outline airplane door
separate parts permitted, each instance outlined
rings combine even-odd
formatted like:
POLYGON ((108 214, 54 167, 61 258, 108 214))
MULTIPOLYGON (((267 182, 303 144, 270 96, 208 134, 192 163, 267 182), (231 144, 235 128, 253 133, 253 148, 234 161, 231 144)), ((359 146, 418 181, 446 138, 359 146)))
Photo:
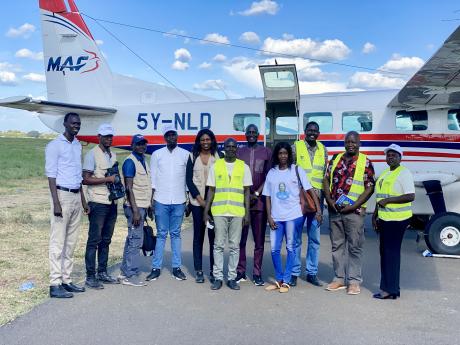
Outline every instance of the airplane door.
POLYGON ((299 134, 302 130, 301 118, 299 116, 299 105, 300 99, 297 74, 295 64, 288 64, 284 65, 259 65, 259 69, 263 86, 265 104, 266 126, 266 130, 265 145, 272 148, 277 142, 286 141, 292 143, 299 138, 299 134))

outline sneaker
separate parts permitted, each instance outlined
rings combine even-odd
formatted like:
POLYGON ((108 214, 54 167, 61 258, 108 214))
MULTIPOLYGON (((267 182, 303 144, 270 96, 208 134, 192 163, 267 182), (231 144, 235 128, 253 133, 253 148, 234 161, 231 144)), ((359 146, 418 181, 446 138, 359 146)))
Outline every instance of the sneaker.
POLYGON ((117 277, 117 279, 120 283, 123 279, 127 278, 123 273, 120 273, 117 277))
POLYGON ((281 293, 285 293, 289 292, 290 286, 289 284, 283 283, 279 289, 280 294, 281 293))
POLYGON ((322 286, 322 284, 319 280, 316 275, 307 275, 305 280, 313 285, 320 287, 322 286))
POLYGON ((236 280, 228 280, 227 283, 227 285, 230 289, 235 290, 240 290, 240 286, 238 284, 236 280))
POLYGON ((173 270, 172 274, 175 279, 180 281, 185 280, 187 279, 185 274, 181 271, 180 267, 176 267, 178 268, 173 268, 173 270))
POLYGON ((337 281, 333 281, 327 285, 326 290, 329 291, 337 291, 346 289, 346 286, 342 283, 344 282, 337 281))
POLYGON ((357 295, 361 293, 359 284, 353 283, 349 285, 347 293, 349 295, 357 295))
POLYGON ((288 284, 291 287, 295 287, 297 285, 297 281, 298 277, 293 275, 292 275, 290 280, 288 284))
POLYGON ((205 281, 203 271, 196 271, 196 275, 195 280, 196 283, 204 283, 205 281))
POLYGON ((145 280, 148 281, 155 280, 160 276, 161 272, 161 270, 159 269, 153 268, 150 274, 146 276, 145 280))
POLYGON ((222 286, 222 280, 216 279, 214 279, 211 285, 211 290, 219 290, 222 286))
POLYGON ((280 282, 275 281, 274 283, 269 285, 266 287, 265 288, 266 291, 275 291, 280 289, 282 283, 280 282))
POLYGON ((245 273, 243 272, 244 273, 237 272, 237 276, 235 280, 238 283, 242 282, 246 282, 247 281, 247 277, 245 273))
POLYGON ((255 286, 264 286, 265 282, 264 281, 260 275, 254 275, 253 278, 253 282, 255 286))
POLYGON ((131 286, 137 287, 141 287, 146 286, 146 283, 140 280, 135 276, 131 276, 133 277, 125 277, 122 281, 121 279, 121 284, 131 286))
POLYGON ((104 289, 104 287, 101 281, 97 279, 96 278, 93 274, 92 276, 87 276, 86 280, 85 281, 85 286, 92 289, 104 289))

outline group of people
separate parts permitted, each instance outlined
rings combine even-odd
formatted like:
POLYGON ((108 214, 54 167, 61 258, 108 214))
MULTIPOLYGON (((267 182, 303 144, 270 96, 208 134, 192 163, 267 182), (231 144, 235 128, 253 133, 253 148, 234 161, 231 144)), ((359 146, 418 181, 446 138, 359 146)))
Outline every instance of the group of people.
POLYGON ((226 285, 233 290, 240 290, 240 283, 249 279, 247 273, 246 246, 250 227, 254 241, 254 256, 251 281, 257 286, 264 286, 262 267, 267 222, 270 229, 271 255, 276 279, 264 289, 285 293, 295 286, 302 270, 302 231, 305 226, 308 238, 305 257, 306 281, 316 286, 323 286, 317 276, 324 200, 328 208, 334 278, 325 288, 329 291, 347 290, 348 295, 359 294, 362 281, 362 260, 366 203, 375 191, 377 204, 373 216, 373 226, 380 235, 381 273, 381 291, 373 295, 380 299, 396 299, 400 296, 399 283, 400 249, 404 232, 412 215, 411 204, 415 196, 413 179, 409 170, 400 165, 403 152, 400 146, 393 144, 385 149, 388 167, 376 182, 373 164, 366 155, 360 152, 360 135, 353 131, 345 135, 345 151, 334 155, 329 162, 327 148, 318 139, 321 130, 316 122, 309 122, 304 129, 305 137, 292 145, 279 141, 272 150, 259 144, 259 129, 252 123, 246 129, 247 146, 239 147, 235 139, 227 138, 220 153, 215 135, 209 128, 198 131, 191 153, 177 146, 178 134, 174 126, 166 124, 162 129, 166 145, 152 153, 150 164, 146 161, 147 139, 139 134, 132 136, 132 151, 123 163, 121 176, 125 189, 123 208, 128 227, 119 277, 115 278, 106 273, 109 248, 117 216, 117 201, 112 199, 107 184, 114 183, 117 177, 106 173, 116 162, 116 155, 111 149, 114 131, 110 124, 102 124, 98 130, 99 144, 89 151, 81 165, 81 146, 76 137, 81 124, 78 114, 69 112, 64 119, 65 132, 49 143, 46 149, 46 172, 49 182, 52 209, 49 256, 50 262, 50 297, 67 298, 86 289, 72 283, 71 275, 80 219, 84 212, 90 218, 85 258, 86 270, 86 288, 103 289, 105 284, 121 284, 139 287, 160 277, 166 240, 170 235, 172 276, 179 281, 187 277, 181 269, 181 227, 185 212, 193 214, 193 260, 196 283, 204 283, 203 248, 206 231, 209 243, 210 279, 212 291, 220 289, 224 281, 224 252, 227 242, 229 253, 226 285), (144 227, 148 214, 156 219, 156 241, 151 271, 143 280, 140 276, 140 251, 143 241, 144 227), (286 243, 286 258, 284 266, 281 254, 284 238, 286 243), (87 185, 86 200, 82 185, 87 185))

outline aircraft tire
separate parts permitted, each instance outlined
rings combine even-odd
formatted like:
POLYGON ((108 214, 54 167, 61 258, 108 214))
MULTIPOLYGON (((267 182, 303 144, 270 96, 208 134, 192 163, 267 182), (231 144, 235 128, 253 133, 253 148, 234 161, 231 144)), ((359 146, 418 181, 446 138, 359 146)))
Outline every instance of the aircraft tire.
POLYGON ((453 212, 444 212, 433 215, 425 228, 424 235, 426 244, 432 253, 452 255, 460 255, 460 214, 453 212))

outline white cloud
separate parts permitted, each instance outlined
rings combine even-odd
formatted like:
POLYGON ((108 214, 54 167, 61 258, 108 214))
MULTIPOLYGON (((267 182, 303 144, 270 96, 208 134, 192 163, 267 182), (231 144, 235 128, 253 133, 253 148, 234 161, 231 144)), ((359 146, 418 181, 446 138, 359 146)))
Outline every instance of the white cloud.
POLYGON ((28 38, 36 29, 34 25, 27 23, 24 24, 17 28, 9 28, 5 35, 8 37, 14 38, 19 37, 28 38))
POLYGON ((214 80, 216 79, 210 79, 212 80, 207 80, 201 83, 195 83, 193 86, 194 89, 197 90, 205 91, 222 90, 226 89, 226 84, 220 79, 214 80))
POLYGON ((396 77, 392 77, 381 74, 383 73, 355 72, 350 79, 349 83, 349 87, 354 87, 366 89, 387 89, 385 88, 396 89, 401 88, 405 83, 404 79, 396 77))
POLYGON ((185 62, 183 63, 189 62, 192 58, 191 54, 190 53, 187 49, 183 48, 182 48, 175 50, 174 55, 175 59, 181 62, 185 62))
POLYGON ((260 43, 260 39, 258 35, 254 32, 250 31, 246 32, 245 32, 240 35, 239 40, 244 43, 251 44, 258 44, 260 43))
POLYGON ((210 41, 210 42, 201 41, 202 44, 210 44, 214 43, 221 44, 229 44, 230 42, 228 38, 228 37, 221 35, 217 33, 210 33, 205 36, 203 40, 210 41))
POLYGON ((362 49, 362 53, 367 54, 374 52, 376 50, 376 46, 373 44, 369 42, 366 42, 363 47, 362 49))
MULTIPOLYGON (((163 36, 173 38, 181 38, 181 36, 187 35, 187 32, 183 30, 177 29, 172 29, 167 33, 163 34, 163 36)), ((184 39, 184 43, 189 43, 190 39, 186 37, 184 39)))
POLYGON ((218 62, 223 62, 227 60, 227 57, 225 55, 221 54, 218 54, 213 57, 213 61, 218 62))
POLYGON ((198 67, 200 69, 208 69, 212 67, 212 64, 205 61, 206 62, 201 63, 198 67))
POLYGON ((189 64, 186 62, 184 62, 176 60, 172 65, 172 69, 179 70, 185 70, 189 68, 189 64))
POLYGON ((3 85, 12 86, 17 84, 17 80, 16 76, 14 72, 6 71, 0 71, 0 85, 3 85))
POLYGON ((22 48, 15 53, 15 57, 22 58, 27 58, 35 60, 43 60, 43 52, 34 52, 26 48, 22 48))
POLYGON ((406 74, 409 76, 413 74, 423 66, 424 60, 418 57, 403 57, 398 54, 394 54, 391 59, 384 64, 380 69, 390 71, 406 74))
POLYGON ((279 10, 279 6, 276 1, 268 0, 260 0, 262 1, 258 1, 252 2, 252 3, 250 8, 240 12, 237 12, 241 15, 245 16, 249 16, 265 14, 275 15, 279 10))
POLYGON ((46 79, 44 74, 34 73, 29 73, 25 75, 22 78, 26 80, 34 82, 38 82, 42 83, 46 82, 46 79))
POLYGON ((95 40, 96 44, 99 45, 99 46, 104 44, 104 41, 99 39, 95 40))
POLYGON ((299 39, 276 39, 269 37, 264 40, 264 43, 261 49, 272 53, 265 53, 268 55, 285 54, 302 56, 308 58, 331 60, 342 60, 346 58, 351 51, 341 40, 337 39, 318 41, 312 40, 311 38, 299 39))

